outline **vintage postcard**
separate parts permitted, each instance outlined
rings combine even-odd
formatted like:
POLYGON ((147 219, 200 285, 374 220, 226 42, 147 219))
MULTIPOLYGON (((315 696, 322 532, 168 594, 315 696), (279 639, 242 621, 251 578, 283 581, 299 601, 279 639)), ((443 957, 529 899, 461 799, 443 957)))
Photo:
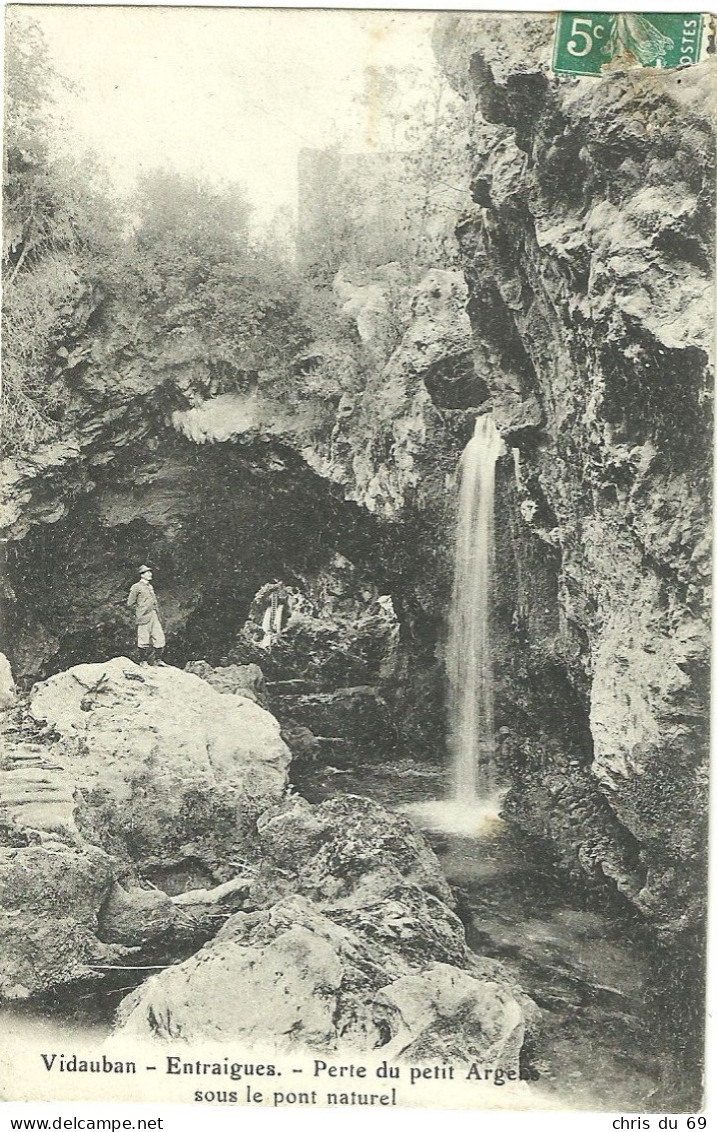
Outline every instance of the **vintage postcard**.
POLYGON ((715 20, 700 13, 513 13, 11 5, 6 10, 4 149, 2 558, 3 650, 0 660, 0 1092, 5 1101, 171 1101, 208 1110, 442 1108, 686 1114, 667 1129, 703 1129, 714 331, 715 20))

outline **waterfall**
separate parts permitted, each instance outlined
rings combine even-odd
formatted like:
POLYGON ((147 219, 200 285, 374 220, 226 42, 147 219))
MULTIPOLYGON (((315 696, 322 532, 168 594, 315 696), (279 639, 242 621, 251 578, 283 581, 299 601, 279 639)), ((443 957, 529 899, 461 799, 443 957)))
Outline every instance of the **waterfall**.
POLYGON ((466 806, 487 801, 496 790, 494 759, 495 750, 493 664, 491 645, 490 621, 495 552, 494 523, 495 464, 502 449, 502 440, 490 414, 477 417, 474 434, 461 458, 454 584, 450 611, 447 659, 448 689, 448 743, 453 773, 452 793, 454 801, 466 806))
POLYGON ((505 446, 490 414, 476 419, 474 434, 461 456, 453 593, 449 613, 447 652, 448 698, 448 748, 452 766, 451 794, 448 800, 412 803, 402 808, 421 828, 455 836, 481 839, 484 845, 499 833, 501 795, 495 769, 494 696, 491 633, 492 594, 495 557, 494 526, 495 464, 505 446))

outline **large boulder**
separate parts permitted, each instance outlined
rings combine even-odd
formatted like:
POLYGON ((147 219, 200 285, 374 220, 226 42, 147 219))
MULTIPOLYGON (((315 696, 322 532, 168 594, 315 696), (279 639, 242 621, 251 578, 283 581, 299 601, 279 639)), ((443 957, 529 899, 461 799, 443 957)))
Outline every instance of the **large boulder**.
POLYGON ((295 797, 260 820, 258 829, 262 860, 243 906, 197 954, 151 978, 121 1003, 115 1030, 122 1037, 185 1041, 237 1041, 249 1048, 328 1053, 351 1050, 364 1054, 380 1049, 381 1056, 476 1060, 516 1071, 525 1031, 536 1023, 536 1009, 499 963, 474 957, 467 949, 463 924, 447 904, 452 898, 434 855, 411 823, 363 797, 346 796, 315 806, 295 797))
POLYGON ((461 967, 467 963, 467 953, 463 927, 457 916, 437 897, 426 892, 420 885, 391 880, 380 874, 374 874, 361 883, 351 896, 323 905, 324 910, 334 922, 358 934, 372 945, 376 954, 398 955, 412 967, 418 968, 436 960, 461 967))
POLYGON ((519 1069, 519 1056, 526 1030, 526 1019, 517 997, 503 985, 486 979, 478 979, 464 971, 443 963, 432 963, 421 973, 407 975, 392 982, 376 996, 376 1005, 385 1006, 391 1020, 391 1039, 382 1049, 387 1056, 400 1054, 408 1060, 423 1062, 436 1060, 450 1064, 479 1060, 483 1065, 515 1072, 519 1069))
POLYGON ((92 963, 122 960, 128 950, 170 937, 176 924, 185 925, 188 911, 174 906, 169 895, 190 886, 226 881, 239 870, 236 859, 256 855, 256 818, 284 797, 289 756, 273 716, 246 697, 221 694, 196 676, 172 668, 142 669, 122 657, 106 663, 73 667, 34 688, 27 713, 19 709, 3 717, 0 773, 0 997, 25 997, 74 980, 100 977, 92 963), (148 880, 167 892, 145 887, 148 880))
POLYGON ((106 853, 91 847, 46 848, 42 845, 4 846, 0 851, 0 999, 22 999, 55 986, 93 975, 92 964, 106 962, 112 953, 99 941, 96 933, 98 912, 112 883, 112 864, 106 853))
POLYGON ((385 887, 404 882, 416 885, 448 906, 454 904, 451 890, 442 874, 438 860, 422 836, 407 819, 366 798, 346 794, 313 807, 299 797, 290 798, 283 806, 266 813, 258 824, 261 859, 252 891, 252 899, 257 906, 266 906, 282 896, 299 892, 316 900, 333 902, 348 898, 360 888, 363 894, 369 893, 369 882, 385 887))
POLYGON ((120 871, 151 876, 154 869, 182 868, 189 860, 216 881, 227 880, 235 870, 232 859, 252 850, 258 815, 279 802, 285 793, 290 753, 280 737, 278 722, 266 711, 246 697, 222 695, 196 676, 170 667, 143 669, 121 656, 103 664, 76 666, 33 688, 29 713, 61 737, 51 753, 58 772, 73 780, 76 802, 73 820, 82 838, 105 849, 115 860, 120 871))
MULTIPOLYGON (((123 1002, 117 1017, 117 1031, 123 1036, 191 1042, 214 1040, 268 1046, 278 1051, 367 1052, 378 1049, 392 1056, 420 1054, 422 1059, 449 1054, 455 1058, 518 1069, 518 1056, 524 1033, 524 1016, 517 998, 500 983, 477 978, 454 966, 425 958, 415 963, 386 938, 380 947, 358 923, 352 927, 337 923, 330 912, 304 897, 293 896, 262 912, 234 915, 211 942, 190 959, 151 978, 123 1002)), ((452 931, 458 941, 463 931, 457 919, 452 931)), ((393 939, 400 941, 401 931, 397 920, 393 939)))

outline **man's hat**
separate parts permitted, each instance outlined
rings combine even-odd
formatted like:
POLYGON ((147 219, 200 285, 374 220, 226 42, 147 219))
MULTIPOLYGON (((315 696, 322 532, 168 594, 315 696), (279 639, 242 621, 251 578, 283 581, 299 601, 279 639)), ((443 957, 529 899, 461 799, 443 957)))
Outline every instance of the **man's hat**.
POLYGON ((139 575, 141 575, 148 572, 152 572, 150 567, 144 564, 139 567, 138 571, 139 575))

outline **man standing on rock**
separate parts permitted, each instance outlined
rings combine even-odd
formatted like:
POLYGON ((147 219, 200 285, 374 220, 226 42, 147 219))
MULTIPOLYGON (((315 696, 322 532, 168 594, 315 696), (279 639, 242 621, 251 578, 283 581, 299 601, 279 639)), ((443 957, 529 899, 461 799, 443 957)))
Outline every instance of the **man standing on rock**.
POLYGON ((130 609, 134 609, 137 628, 137 640, 141 665, 154 664, 165 666, 162 657, 166 642, 165 637, 159 618, 159 608, 154 589, 151 583, 152 571, 148 566, 142 565, 139 569, 140 580, 131 587, 128 597, 127 604, 130 609))

